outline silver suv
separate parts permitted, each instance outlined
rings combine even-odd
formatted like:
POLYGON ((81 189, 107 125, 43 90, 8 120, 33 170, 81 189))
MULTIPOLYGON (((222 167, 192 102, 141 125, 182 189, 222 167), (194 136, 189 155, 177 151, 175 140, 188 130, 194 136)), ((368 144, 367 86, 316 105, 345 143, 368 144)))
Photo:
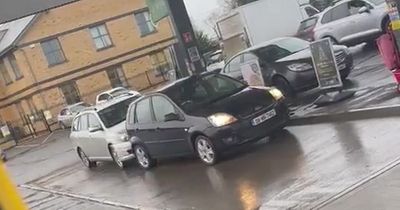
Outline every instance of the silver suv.
POLYGON ((342 44, 351 45, 360 43, 366 41, 374 40, 388 28, 389 20, 385 6, 385 0, 343 0, 328 8, 318 15, 319 17, 314 30, 314 39, 330 38, 335 44, 342 44))
POLYGON ((127 110, 131 102, 132 102, 140 96, 125 95, 101 104, 82 111, 74 118, 72 125, 70 137, 73 143, 73 146, 85 166, 89 168, 92 168, 96 166, 97 161, 114 161, 120 168, 124 168, 126 165, 126 161, 133 159, 134 155, 132 151, 132 146, 127 137, 125 125, 127 110))

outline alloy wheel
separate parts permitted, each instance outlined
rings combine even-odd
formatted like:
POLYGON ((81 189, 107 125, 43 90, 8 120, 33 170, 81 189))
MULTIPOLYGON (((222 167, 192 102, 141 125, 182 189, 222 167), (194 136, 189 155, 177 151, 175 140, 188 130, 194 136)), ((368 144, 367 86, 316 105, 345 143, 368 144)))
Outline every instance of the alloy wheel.
POLYGON ((110 148, 112 157, 114 161, 118 166, 118 167, 123 168, 125 167, 124 163, 121 161, 116 151, 112 147, 110 148))
POLYGON ((202 138, 197 141, 197 145, 196 146, 199 156, 205 163, 209 164, 213 164, 215 161, 215 152, 212 145, 205 139, 202 138))
POLYGON ((142 147, 136 147, 135 149, 135 153, 138 163, 144 168, 149 168, 150 166, 150 162, 149 158, 147 154, 142 147))

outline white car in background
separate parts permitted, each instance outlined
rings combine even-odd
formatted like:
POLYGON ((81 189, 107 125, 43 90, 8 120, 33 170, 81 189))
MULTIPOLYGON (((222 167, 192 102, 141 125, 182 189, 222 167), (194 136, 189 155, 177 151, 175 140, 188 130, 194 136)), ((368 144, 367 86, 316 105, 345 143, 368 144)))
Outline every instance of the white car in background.
POLYGON ((216 71, 218 71, 222 69, 225 65, 224 57, 223 54, 222 50, 219 50, 211 54, 209 60, 208 58, 207 67, 207 71, 211 72, 216 71))
POLYGON ((373 41, 381 34, 385 32, 388 27, 389 22, 389 18, 387 14, 385 0, 342 0, 344 1, 339 1, 332 6, 326 9, 318 15, 319 17, 317 22, 313 30, 315 39, 330 38, 333 44, 340 44, 353 45, 368 41, 373 41))
POLYGON ((97 95, 96 100, 96 104, 103 103, 105 102, 113 99, 120 96, 125 95, 139 96, 141 95, 139 92, 130 90, 127 89, 122 87, 118 87, 104 92, 97 95))

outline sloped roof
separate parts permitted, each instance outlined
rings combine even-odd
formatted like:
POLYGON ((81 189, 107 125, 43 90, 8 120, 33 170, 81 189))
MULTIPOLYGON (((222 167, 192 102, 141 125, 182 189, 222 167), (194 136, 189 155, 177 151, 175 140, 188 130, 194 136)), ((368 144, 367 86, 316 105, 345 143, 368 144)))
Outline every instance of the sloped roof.
POLYGON ((3 24, 0 25, 0 57, 1 56, 5 53, 10 49, 11 49, 13 45, 22 34, 32 21, 34 19, 35 15, 31 15, 31 16, 26 17, 3 24), (2 37, 1 35, 2 33, 3 35, 2 37))

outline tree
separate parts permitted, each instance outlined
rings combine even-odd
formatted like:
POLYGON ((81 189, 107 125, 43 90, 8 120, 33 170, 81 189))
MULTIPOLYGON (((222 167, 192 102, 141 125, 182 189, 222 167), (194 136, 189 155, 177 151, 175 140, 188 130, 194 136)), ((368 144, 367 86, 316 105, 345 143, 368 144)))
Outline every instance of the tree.
POLYGON ((195 35, 197 39, 198 44, 200 53, 202 54, 215 50, 219 48, 219 43, 218 41, 213 39, 203 32, 198 30, 195 30, 195 35))

